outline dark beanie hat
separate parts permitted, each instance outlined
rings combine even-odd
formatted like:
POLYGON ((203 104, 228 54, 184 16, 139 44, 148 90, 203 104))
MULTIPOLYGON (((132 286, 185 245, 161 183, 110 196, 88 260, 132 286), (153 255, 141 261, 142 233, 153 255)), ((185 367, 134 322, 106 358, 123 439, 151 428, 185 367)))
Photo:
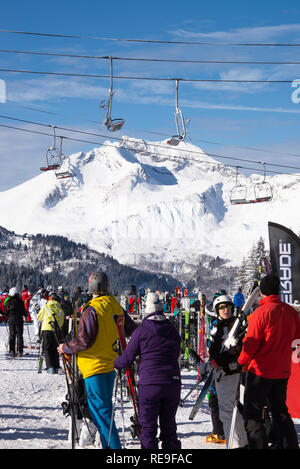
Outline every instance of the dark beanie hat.
POLYGON ((280 284, 278 277, 272 274, 271 274, 262 278, 262 279, 260 283, 260 289, 261 293, 267 296, 272 295, 277 295, 279 294, 279 290, 280 284))

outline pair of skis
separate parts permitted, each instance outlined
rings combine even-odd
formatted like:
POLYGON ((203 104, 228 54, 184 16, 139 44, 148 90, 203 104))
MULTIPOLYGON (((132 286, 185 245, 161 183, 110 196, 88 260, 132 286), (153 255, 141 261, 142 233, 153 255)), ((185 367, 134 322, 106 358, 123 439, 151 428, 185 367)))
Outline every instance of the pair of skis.
MULTIPOLYGON (((74 358, 76 361, 76 354, 72 354, 72 363, 68 361, 68 360, 64 354, 61 355, 66 381, 68 394, 70 401, 71 430, 71 441, 72 449, 75 449, 76 444, 79 440, 78 429, 76 419, 77 421, 77 411, 76 407, 78 407, 88 431, 92 437, 89 426, 84 414, 84 410, 81 405, 80 398, 78 392, 78 372, 77 367, 78 366, 74 367, 74 358)), ((58 345, 63 342, 60 328, 58 324, 55 315, 52 322, 50 322, 52 329, 58 345)), ((75 327, 74 323, 73 325, 74 337, 77 333, 77 323, 75 327)), ((74 320, 78 318, 74 315, 74 320)))
MULTIPOLYGON (((235 345, 236 337, 238 337, 242 325, 250 309, 256 300, 259 294, 260 289, 259 286, 253 286, 252 291, 244 305, 239 315, 235 321, 227 337, 223 343, 221 350, 221 352, 229 349, 230 347, 235 345)), ((214 370, 212 369, 209 374, 197 399, 193 407, 189 417, 190 420, 194 420, 195 417, 201 406, 203 401, 207 394, 213 381, 214 377, 214 370)), ((257 285, 257 283, 254 284, 257 285)))

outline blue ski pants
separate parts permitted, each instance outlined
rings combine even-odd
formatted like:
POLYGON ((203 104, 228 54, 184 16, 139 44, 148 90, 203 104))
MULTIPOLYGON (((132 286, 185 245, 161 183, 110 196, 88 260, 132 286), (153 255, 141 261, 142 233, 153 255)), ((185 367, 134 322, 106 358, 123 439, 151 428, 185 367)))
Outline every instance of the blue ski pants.
MULTIPOLYGON (((93 422, 99 431, 101 444, 103 449, 107 449, 112 415, 112 398, 115 376, 115 371, 108 373, 99 374, 86 378, 85 379, 85 383, 88 405, 93 422)), ((121 445, 117 429, 114 421, 113 421, 109 447, 111 449, 121 449, 121 445)))

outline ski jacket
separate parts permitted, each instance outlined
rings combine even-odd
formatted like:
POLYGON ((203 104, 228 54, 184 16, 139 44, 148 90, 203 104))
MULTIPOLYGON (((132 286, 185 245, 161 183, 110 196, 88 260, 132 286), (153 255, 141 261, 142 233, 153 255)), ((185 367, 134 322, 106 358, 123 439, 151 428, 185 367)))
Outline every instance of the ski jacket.
POLYGON ((9 324, 19 324, 23 322, 23 317, 27 317, 27 313, 25 309, 23 301, 20 298, 18 294, 17 294, 12 297, 6 297, 4 309, 6 316, 7 314, 9 324))
POLYGON ((63 310, 59 302, 55 301, 54 299, 50 299, 47 303, 42 306, 37 316, 38 321, 41 321, 42 323, 41 331, 53 331, 52 327, 50 323, 54 320, 54 315, 60 328, 62 327, 64 320, 64 315, 63 310))
POLYGON ((29 307, 30 301, 32 297, 32 294, 28 291, 30 290, 23 290, 21 294, 21 298, 24 303, 25 308, 27 312, 29 311, 29 307))
POLYGON ((64 353, 77 353, 77 360, 78 366, 84 378, 98 374, 110 372, 114 370, 114 361, 118 355, 115 350, 116 342, 119 337, 114 316, 124 316, 124 312, 114 296, 110 295, 96 297, 88 302, 81 315, 78 328, 78 334, 76 338, 64 344, 63 349, 64 353))
POLYGON ((181 341, 180 337, 176 329, 168 319, 161 313, 160 320, 149 319, 152 314, 147 315, 140 326, 136 328, 123 354, 116 359, 114 364, 117 369, 127 368, 132 365, 138 355, 140 357, 140 363, 138 372, 139 376, 139 384, 145 385, 158 384, 167 384, 180 382, 180 377, 179 360, 181 341))
POLYGON ((72 316, 73 314, 73 307, 71 301, 62 299, 61 305, 63 309, 65 317, 72 316))
POLYGON ((6 293, 2 293, 0 296, 0 313, 1 311, 4 312, 4 304, 5 300, 8 296, 8 294, 6 293))
POLYGON ((289 305, 281 301, 280 295, 271 295, 260 300, 259 306, 248 318, 248 327, 241 353, 238 359, 239 365, 247 365, 250 372, 267 379, 284 379, 290 377, 291 367, 292 343, 295 339, 300 339, 300 320, 296 311, 289 305))
POLYGON ((210 345, 209 350, 209 356, 212 362, 216 365, 226 368, 228 364, 236 361, 239 355, 242 348, 242 337, 238 338, 235 346, 230 347, 230 349, 222 352, 221 351, 224 341, 228 335, 233 325, 236 320, 236 316, 232 316, 228 319, 221 320, 216 324, 214 325, 214 329, 212 332, 210 345))

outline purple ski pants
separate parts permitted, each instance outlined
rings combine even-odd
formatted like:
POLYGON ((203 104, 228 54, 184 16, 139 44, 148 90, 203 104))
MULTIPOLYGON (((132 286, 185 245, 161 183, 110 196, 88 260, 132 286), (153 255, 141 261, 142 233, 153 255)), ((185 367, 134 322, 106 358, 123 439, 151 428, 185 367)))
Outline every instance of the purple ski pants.
POLYGON ((181 444, 177 437, 176 413, 180 400, 180 395, 181 383, 171 383, 173 384, 151 385, 139 385, 139 406, 141 430, 140 438, 141 444, 141 449, 158 449, 158 441, 162 440, 162 449, 181 449, 181 444), (157 439, 158 422, 159 421, 160 435, 157 439))

